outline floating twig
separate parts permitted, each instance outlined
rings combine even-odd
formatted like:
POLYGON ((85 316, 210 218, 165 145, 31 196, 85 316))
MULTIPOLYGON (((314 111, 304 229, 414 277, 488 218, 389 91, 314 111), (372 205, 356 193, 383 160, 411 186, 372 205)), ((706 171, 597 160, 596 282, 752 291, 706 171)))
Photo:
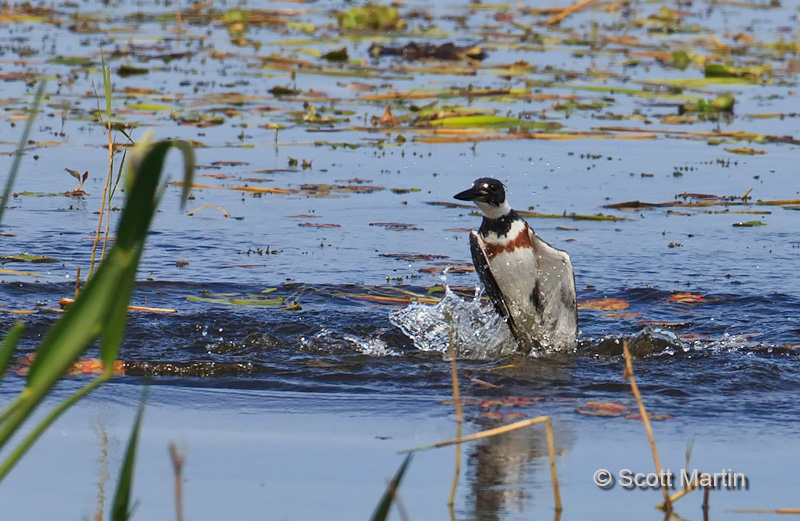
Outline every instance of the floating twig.
POLYGON ((225 218, 228 218, 230 215, 227 211, 220 207, 216 205, 203 205, 187 213, 188 216, 192 216, 197 212, 200 210, 207 208, 214 208, 219 210, 223 213, 225 218))

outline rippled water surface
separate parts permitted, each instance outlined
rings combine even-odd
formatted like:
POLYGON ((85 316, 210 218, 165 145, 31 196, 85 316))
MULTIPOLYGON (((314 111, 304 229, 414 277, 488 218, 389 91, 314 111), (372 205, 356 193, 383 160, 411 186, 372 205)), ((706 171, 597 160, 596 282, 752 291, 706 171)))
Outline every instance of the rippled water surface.
MULTIPOLYGON (((0 30, 0 73, 3 103, 0 172, 8 172, 37 76, 48 80, 43 112, 36 122, 0 232, 0 256, 43 255, 54 263, 2 262, 0 293, 0 331, 21 319, 26 325, 19 362, 0 390, 3 402, 22 387, 25 359, 59 315, 59 298, 73 296, 76 269, 86 275, 108 164, 106 129, 97 121, 101 47, 113 71, 112 118, 136 140, 150 127, 158 137, 194 141, 198 168, 188 209, 178 208, 180 187, 167 185, 142 263, 133 304, 177 312, 132 312, 123 348, 124 374, 65 416, 0 488, 0 503, 26 519, 91 517, 96 508, 105 452, 114 477, 143 381, 152 386, 135 488, 141 518, 169 518, 174 507, 166 442, 184 443, 189 457, 185 473, 187 519, 367 519, 400 460, 396 451, 455 437, 447 344, 455 338, 468 433, 523 417, 547 415, 553 418, 565 519, 643 517, 660 518, 658 490, 601 490, 591 482, 596 470, 651 472, 653 465, 641 422, 576 414, 590 400, 635 404, 622 373, 621 338, 638 354, 633 366, 647 407, 672 419, 653 423, 665 467, 739 471, 749 478, 747 490, 712 490, 710 518, 740 516, 729 509, 796 507, 800 381, 798 365, 800 290, 798 285, 797 72, 798 11, 793 4, 600 2, 549 29, 533 6, 408 2, 398 8, 408 27, 374 34, 339 29, 334 12, 351 8, 350 2, 249 2, 238 12, 233 5, 88 2, 2 8, 9 20, 0 30), (580 313, 581 344, 575 354, 522 361, 513 357, 507 331, 482 298, 470 261, 467 233, 481 221, 471 208, 443 204, 481 175, 497 177, 507 184, 511 206, 534 212, 528 221, 541 237, 573 256, 579 302, 615 299, 628 306, 604 311, 589 303, 580 313), (484 61, 415 61, 369 56, 372 43, 403 46, 410 41, 483 46, 484 61), (519 125, 441 127, 421 117, 428 111, 519 117, 519 125), (704 64, 729 62, 750 72, 728 82, 670 91, 669 80, 704 79, 704 64), (728 92, 736 98, 733 114, 679 115, 679 105, 728 92), (29 500, 45 469, 54 476, 46 505, 29 500), (78 184, 64 169, 89 172, 82 197, 64 195, 78 184), (319 56, 344 47, 349 61, 329 62, 319 56), (684 71, 676 65, 678 50, 692 59, 684 71), (125 75, 122 66, 143 68, 146 74, 125 75), (526 128, 527 122, 550 123, 549 129, 526 128), (380 123, 390 105, 396 121, 380 123)), ((539 426, 464 447, 462 477, 453 514, 457 519, 528 519, 553 515, 545 438, 539 426)), ((400 493, 410 519, 447 518, 453 448, 416 455, 400 493)), ((702 519, 701 492, 678 502, 681 518, 702 519)), ((83 376, 65 381, 56 398, 83 381, 83 376)))

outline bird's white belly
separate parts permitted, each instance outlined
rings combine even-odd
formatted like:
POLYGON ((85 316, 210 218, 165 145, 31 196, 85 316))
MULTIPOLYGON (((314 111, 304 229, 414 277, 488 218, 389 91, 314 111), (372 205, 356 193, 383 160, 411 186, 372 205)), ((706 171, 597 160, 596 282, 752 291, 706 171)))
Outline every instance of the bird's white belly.
MULTIPOLYGON (((533 250, 528 248, 519 248, 509 252, 502 252, 493 258, 491 264, 491 270, 507 304, 515 303, 530 303, 530 298, 537 280, 535 272, 537 264, 533 250)), ((521 311, 517 305, 511 305, 509 310, 515 319, 519 317, 521 311)))

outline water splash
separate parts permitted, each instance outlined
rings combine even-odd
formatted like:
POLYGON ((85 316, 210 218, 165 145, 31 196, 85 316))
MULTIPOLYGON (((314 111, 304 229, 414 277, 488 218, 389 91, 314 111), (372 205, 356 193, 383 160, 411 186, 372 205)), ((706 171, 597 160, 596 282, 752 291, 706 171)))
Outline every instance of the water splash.
POLYGON ((385 341, 377 337, 363 338, 352 335, 344 335, 343 339, 351 343, 355 348, 357 350, 364 354, 376 356, 398 356, 401 354, 397 350, 390 348, 385 341))
POLYGON ((518 349, 507 325, 491 306, 482 305, 480 301, 481 291, 477 292, 473 299, 464 299, 453 293, 443 278, 445 293, 441 301, 434 305, 414 303, 389 315, 390 322, 401 329, 413 342, 418 350, 443 352, 446 358, 451 335, 453 340, 457 358, 478 359, 495 358, 512 354, 518 349))

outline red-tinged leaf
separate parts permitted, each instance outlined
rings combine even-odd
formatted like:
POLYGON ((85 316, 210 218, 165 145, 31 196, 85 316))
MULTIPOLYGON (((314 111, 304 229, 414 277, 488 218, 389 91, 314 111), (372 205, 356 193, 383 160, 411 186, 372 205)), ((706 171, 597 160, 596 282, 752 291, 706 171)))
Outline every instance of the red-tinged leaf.
POLYGON ((665 299, 670 302, 675 302, 687 304, 694 304, 698 303, 709 302, 701 296, 703 295, 687 292, 683 293, 677 293, 665 299))
POLYGON ((613 311, 625 309, 629 308, 629 305, 626 301, 618 299, 592 299, 594 300, 589 300, 578 303, 578 310, 592 310, 613 311))
POLYGON ((488 399, 480 402, 480 407, 483 408, 498 407, 503 405, 503 401, 498 399, 488 399))
POLYGON ((611 401, 605 402, 590 401, 585 404, 585 407, 601 410, 616 411, 621 413, 628 409, 628 405, 620 402, 611 401))
POLYGON ((400 121, 398 118, 394 117, 392 113, 391 106, 387 106, 384 113, 379 120, 380 125, 384 127, 394 127, 399 125, 400 121))
MULTIPOLYGON (((652 421, 661 421, 670 420, 674 419, 674 416, 667 414, 660 414, 648 412, 648 419, 652 421)), ((634 420, 642 420, 642 414, 638 413, 630 413, 625 415, 625 419, 634 420)))
POLYGON ((580 407, 573 410, 578 414, 594 416, 603 417, 620 417, 624 414, 622 411, 618 411, 602 409, 598 409, 589 407, 580 407))

